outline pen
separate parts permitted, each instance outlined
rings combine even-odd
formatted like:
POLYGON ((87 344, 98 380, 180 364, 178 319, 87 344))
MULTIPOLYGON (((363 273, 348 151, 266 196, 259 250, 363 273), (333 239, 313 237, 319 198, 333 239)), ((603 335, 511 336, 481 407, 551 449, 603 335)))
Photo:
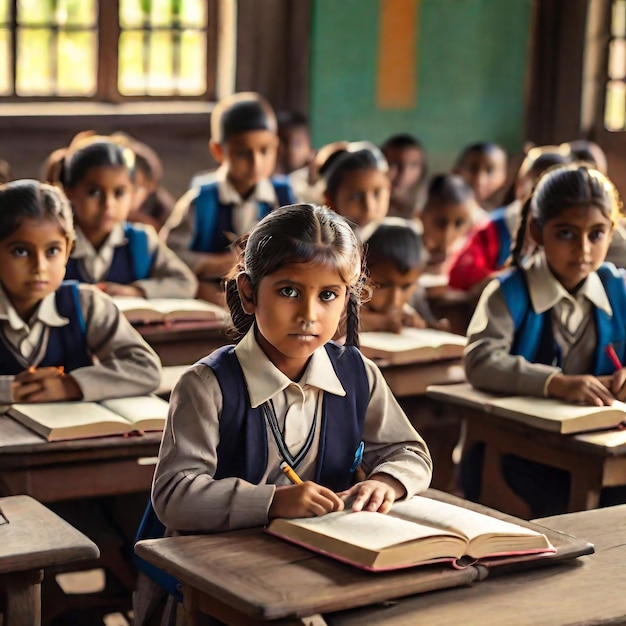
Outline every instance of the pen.
POLYGON ((292 468, 288 463, 283 461, 280 465, 281 470, 289 479, 293 484, 300 484, 303 482, 298 475, 292 468))
POLYGON ((605 352, 616 369, 617 370, 622 369, 623 366, 612 344, 608 344, 605 349, 605 352))

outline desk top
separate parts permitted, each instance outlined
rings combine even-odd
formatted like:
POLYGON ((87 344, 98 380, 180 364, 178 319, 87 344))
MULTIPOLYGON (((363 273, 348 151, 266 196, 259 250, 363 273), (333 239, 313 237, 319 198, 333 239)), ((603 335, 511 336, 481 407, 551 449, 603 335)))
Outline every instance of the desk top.
MULTIPOLYGON (((460 571, 447 566, 437 565, 372 574, 276 539, 256 529, 202 536, 181 536, 140 542, 135 548, 138 554, 199 590, 219 599, 249 616, 267 620, 290 616, 301 617, 369 604, 418 593, 468 584, 486 572, 485 568, 470 567, 460 571)), ((550 538, 559 551, 555 559, 583 552, 589 547, 584 542, 570 538, 560 538, 553 532, 550 538)), ((428 495, 484 512, 485 508, 441 492, 431 491, 428 495)), ((494 516, 510 520, 510 516, 493 511, 494 516)), ((369 618, 359 623, 369 623, 369 618)))
POLYGON ((39 569, 55 565, 94 559, 99 556, 99 550, 94 543, 47 508, 28 496, 0 497, 0 513, 5 523, 0 523, 0 575, 39 569))
POLYGON ((573 561, 559 563, 552 567, 487 579, 473 586, 403 599, 391 607, 372 607, 333 614, 333 626, 381 625, 396 626, 416 623, 419 615, 419 623, 443 626, 457 626, 461 623, 484 624, 506 624, 510 626, 561 626, 579 624, 624 624, 626 620, 626 597, 617 587, 624 579, 626 556, 626 504, 615 507, 586 511, 536 520, 541 525, 583 538, 595 544, 596 554, 573 561))

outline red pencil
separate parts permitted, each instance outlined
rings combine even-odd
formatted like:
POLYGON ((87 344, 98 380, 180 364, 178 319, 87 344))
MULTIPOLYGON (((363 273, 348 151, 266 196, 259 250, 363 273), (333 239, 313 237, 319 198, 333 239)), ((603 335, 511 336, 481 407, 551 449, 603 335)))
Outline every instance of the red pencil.
POLYGON ((609 358, 616 369, 617 370, 622 369, 623 366, 612 344, 608 344, 605 349, 605 352, 609 358))

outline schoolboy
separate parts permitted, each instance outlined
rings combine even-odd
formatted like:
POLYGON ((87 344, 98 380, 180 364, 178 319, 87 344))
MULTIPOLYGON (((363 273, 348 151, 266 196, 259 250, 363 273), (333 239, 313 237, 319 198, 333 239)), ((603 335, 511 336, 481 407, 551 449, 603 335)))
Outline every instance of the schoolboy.
POLYGON ((275 167, 278 147, 277 124, 275 114, 267 101, 256 93, 243 92, 224 99, 217 104, 212 115, 209 148, 214 159, 221 165, 212 182, 189 190, 179 201, 166 228, 169 232, 166 242, 192 269, 201 280, 213 281, 221 279, 233 265, 236 256, 229 246, 235 238, 250 231, 259 220, 276 207, 294 203, 294 197, 286 180, 270 178, 275 167))

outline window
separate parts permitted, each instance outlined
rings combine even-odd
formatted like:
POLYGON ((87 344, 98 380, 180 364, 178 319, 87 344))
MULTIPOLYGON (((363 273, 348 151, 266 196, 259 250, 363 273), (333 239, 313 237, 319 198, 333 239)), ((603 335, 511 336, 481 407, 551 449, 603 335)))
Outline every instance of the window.
POLYGON ((0 99, 93 99, 109 101, 152 98, 188 98, 211 99, 214 94, 216 27, 215 0, 0 0, 0 99))
POLYGON ((626 130, 626 0, 613 0, 610 21, 606 92, 604 112, 604 125, 608 131, 621 131, 626 130))

